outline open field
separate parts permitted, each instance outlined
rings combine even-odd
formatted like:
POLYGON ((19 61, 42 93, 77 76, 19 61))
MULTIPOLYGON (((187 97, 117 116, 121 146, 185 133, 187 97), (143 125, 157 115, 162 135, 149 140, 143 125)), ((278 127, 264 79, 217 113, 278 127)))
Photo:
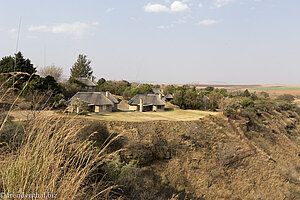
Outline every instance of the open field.
POLYGON ((115 121, 127 121, 131 122, 148 121, 162 120, 173 121, 187 121, 198 120, 198 119, 208 115, 216 115, 219 113, 217 112, 204 111, 194 110, 186 110, 177 109, 168 111, 160 112, 145 112, 141 113, 141 112, 126 111, 112 112, 114 113, 97 114, 93 113, 86 117, 90 118, 102 120, 115 121))
POLYGON ((18 110, 14 111, 11 111, 9 115, 13 117, 13 121, 17 121, 15 122, 22 121, 27 121, 25 120, 29 119, 34 116, 38 116, 42 115, 45 116, 49 116, 53 114, 55 112, 53 111, 52 111, 48 110, 50 111, 45 110, 41 111, 22 110, 18 110))
MULTIPOLYGON (((253 92, 266 92, 273 96, 276 96, 284 94, 291 94, 295 96, 300 96, 300 85, 281 85, 279 84, 277 85, 273 84, 275 85, 209 85, 212 86, 218 88, 223 88, 229 90, 227 91, 232 91, 243 90, 248 89, 253 92)), ((198 89, 204 88, 208 86, 210 86, 208 85, 199 85, 195 87, 198 89)))

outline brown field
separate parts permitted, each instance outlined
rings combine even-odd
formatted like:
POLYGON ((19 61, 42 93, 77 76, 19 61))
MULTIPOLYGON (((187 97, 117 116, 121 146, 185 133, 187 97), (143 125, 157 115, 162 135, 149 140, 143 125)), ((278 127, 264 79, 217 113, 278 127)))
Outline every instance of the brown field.
POLYGON ((241 90, 242 91, 246 89, 248 89, 253 92, 266 92, 270 94, 272 96, 276 96, 284 94, 291 94, 295 96, 300 96, 300 85, 285 85, 277 84, 279 85, 274 84, 272 85, 197 85, 196 88, 198 89, 202 89, 206 87, 211 86, 218 88, 223 88, 228 90, 229 91, 237 91, 241 90))

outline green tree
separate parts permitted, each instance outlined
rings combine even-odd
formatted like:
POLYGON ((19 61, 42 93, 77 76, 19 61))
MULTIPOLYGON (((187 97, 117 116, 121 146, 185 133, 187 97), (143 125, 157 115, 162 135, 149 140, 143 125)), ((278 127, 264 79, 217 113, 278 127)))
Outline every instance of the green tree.
POLYGON ((47 76, 44 78, 37 75, 34 75, 28 85, 25 89, 24 94, 32 93, 35 91, 43 92, 48 91, 52 93, 52 96, 54 93, 54 95, 62 92, 62 88, 61 87, 55 80, 52 76, 47 76))
MULTIPOLYGON (((33 66, 33 65, 29 59, 25 59, 20 51, 19 53, 15 54, 15 57, 7 56, 2 58, 0 62, 0 73, 11 73, 15 71, 16 72, 21 72, 25 73, 23 74, 16 75, 15 84, 16 82, 15 87, 20 89, 22 87, 23 83, 29 80, 30 76, 31 75, 35 73, 36 73, 36 69, 33 66)), ((6 78, 5 79, 11 76, 12 75, 7 75, 2 78, 6 78)))
POLYGON ((76 62, 74 64, 70 70, 71 72, 71 77, 74 78, 78 78, 83 77, 88 78, 92 77, 93 72, 91 66, 90 67, 91 62, 87 57, 86 55, 79 54, 79 55, 76 62))
POLYGON ((97 83, 98 87, 105 83, 107 81, 103 78, 100 78, 97 83))
POLYGON ((184 108, 185 105, 184 98, 186 90, 184 87, 180 87, 176 88, 176 89, 173 96, 174 97, 172 101, 170 102, 173 103, 175 105, 179 106, 180 108, 184 108))
POLYGON ((165 95, 169 94, 173 94, 175 90, 176 89, 174 85, 167 85, 163 90, 165 95))
POLYGON ((242 96, 245 97, 250 97, 251 95, 251 94, 248 89, 246 89, 243 94, 242 96))
POLYGON ((206 91, 212 92, 214 89, 214 88, 215 87, 209 86, 205 88, 205 92, 206 91))

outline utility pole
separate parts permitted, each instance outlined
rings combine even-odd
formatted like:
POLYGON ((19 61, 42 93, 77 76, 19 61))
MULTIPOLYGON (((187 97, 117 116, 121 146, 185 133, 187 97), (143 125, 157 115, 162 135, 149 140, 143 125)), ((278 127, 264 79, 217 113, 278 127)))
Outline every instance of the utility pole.
POLYGON ((18 51, 19 39, 21 24, 22 17, 20 17, 18 29, 17 40, 16 44, 15 59, 13 70, 14 71, 13 78, 13 98, 14 96, 14 92, 15 78, 15 73, 17 61, 15 60, 17 59, 16 55, 18 51))

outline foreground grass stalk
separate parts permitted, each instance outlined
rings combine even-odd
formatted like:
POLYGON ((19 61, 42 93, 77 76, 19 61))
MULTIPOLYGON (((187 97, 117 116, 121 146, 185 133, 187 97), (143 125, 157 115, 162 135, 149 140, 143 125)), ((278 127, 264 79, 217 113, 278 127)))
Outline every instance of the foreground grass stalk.
POLYGON ((97 183, 98 192, 93 191, 94 196, 87 196, 93 188, 90 188, 89 178, 97 169, 116 154, 117 152, 111 153, 107 153, 107 148, 118 136, 112 139, 100 148, 95 148, 92 141, 88 140, 80 142, 78 135, 82 127, 76 118, 67 118, 63 115, 54 115, 49 117, 39 116, 30 121, 25 131, 24 139, 20 145, 16 152, 11 152, 5 158, 0 171, 2 179, 2 186, 5 193, 14 194, 29 194, 34 193, 41 194, 46 193, 54 194, 60 199, 103 199, 108 194, 112 187, 107 185, 103 179, 97 183))

